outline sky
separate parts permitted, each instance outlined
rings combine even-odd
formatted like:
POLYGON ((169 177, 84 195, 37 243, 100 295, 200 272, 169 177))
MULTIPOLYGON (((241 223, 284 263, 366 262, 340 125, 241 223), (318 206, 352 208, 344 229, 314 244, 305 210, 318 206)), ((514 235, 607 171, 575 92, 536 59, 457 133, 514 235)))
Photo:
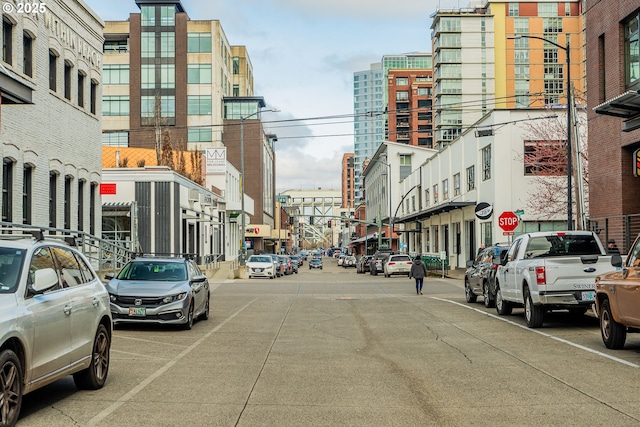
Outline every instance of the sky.
MULTIPOLYGON (((265 130, 276 135, 276 191, 322 189, 341 190, 341 164, 344 153, 354 153, 353 118, 353 72, 369 70, 371 64, 380 62, 383 55, 416 52, 431 52, 431 16, 437 9, 455 9, 468 6, 469 0, 182 0, 183 7, 191 20, 219 20, 230 45, 245 45, 254 70, 254 96, 263 96, 268 109, 280 110, 261 114, 265 130), (280 120, 294 120, 286 123, 268 123, 280 120)), ((134 0, 83 0, 104 21, 127 20, 130 13, 140 12, 134 0)))

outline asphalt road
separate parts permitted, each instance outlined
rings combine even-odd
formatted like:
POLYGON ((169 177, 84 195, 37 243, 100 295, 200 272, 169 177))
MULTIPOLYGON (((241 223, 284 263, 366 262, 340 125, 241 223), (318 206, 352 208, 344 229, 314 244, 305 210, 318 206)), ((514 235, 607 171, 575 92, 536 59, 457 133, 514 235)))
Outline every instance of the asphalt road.
POLYGON ((160 327, 124 327, 114 332, 109 377, 104 389, 96 391, 77 391, 70 377, 26 396, 18 426, 441 426, 640 425, 637 385, 640 378, 640 335, 630 335, 624 350, 610 351, 602 345, 597 320, 590 313, 575 318, 566 313, 553 314, 543 329, 526 329, 521 308, 508 317, 498 317, 493 309, 485 309, 481 297, 476 304, 465 303, 462 280, 431 278, 426 281, 422 296, 416 295, 412 279, 400 277, 373 276, 338 267, 334 259, 325 259, 324 270, 309 270, 306 262, 298 274, 276 279, 231 280, 213 284, 211 318, 197 323, 191 331, 160 327))

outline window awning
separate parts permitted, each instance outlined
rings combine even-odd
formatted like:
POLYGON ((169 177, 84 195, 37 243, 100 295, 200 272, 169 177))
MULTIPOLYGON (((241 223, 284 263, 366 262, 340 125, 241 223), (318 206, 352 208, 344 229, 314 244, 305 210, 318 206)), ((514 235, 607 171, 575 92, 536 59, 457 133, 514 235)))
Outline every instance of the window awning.
POLYGON ((640 93, 637 91, 628 91, 593 108, 596 113, 626 119, 624 124, 623 131, 628 132, 640 127, 640 93))
POLYGON ((457 209, 461 209, 465 207, 471 206, 475 206, 476 202, 471 201, 467 202, 451 202, 443 203, 438 205, 411 215, 404 217, 399 218, 395 223, 402 223, 426 219, 432 216, 451 211, 457 209))
POLYGON ((32 99, 32 95, 33 89, 7 73, 4 70, 0 69, 0 91, 2 98, 2 104, 33 104, 32 99))

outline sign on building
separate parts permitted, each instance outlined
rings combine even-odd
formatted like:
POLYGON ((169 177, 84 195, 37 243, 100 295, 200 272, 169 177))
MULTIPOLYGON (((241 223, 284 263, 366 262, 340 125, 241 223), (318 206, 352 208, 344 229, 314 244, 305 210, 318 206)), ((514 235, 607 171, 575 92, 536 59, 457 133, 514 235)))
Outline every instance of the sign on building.
POLYGON ((219 147, 217 148, 206 148, 206 175, 224 175, 226 172, 226 147, 219 147))

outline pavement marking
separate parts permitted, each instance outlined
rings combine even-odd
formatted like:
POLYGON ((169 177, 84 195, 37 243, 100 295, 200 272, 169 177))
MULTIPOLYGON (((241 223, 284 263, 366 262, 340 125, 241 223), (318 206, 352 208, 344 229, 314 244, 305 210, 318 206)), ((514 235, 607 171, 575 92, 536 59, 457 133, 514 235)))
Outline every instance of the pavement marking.
POLYGON ((102 411, 90 420, 87 425, 92 426, 96 425, 102 421, 111 414, 134 397, 155 380, 170 369, 184 357, 200 345, 204 341, 255 302, 259 298, 255 298, 237 311, 191 345, 156 371, 149 376, 139 384, 102 411))
POLYGON ((497 315, 492 314, 476 308, 454 301, 436 297, 429 297, 429 298, 454 304, 502 321, 530 332, 536 333, 540 335, 557 341, 574 347, 611 360, 634 368, 640 368, 640 365, 638 365, 620 358, 613 356, 561 338, 549 334, 536 329, 533 329, 526 326, 497 315))

